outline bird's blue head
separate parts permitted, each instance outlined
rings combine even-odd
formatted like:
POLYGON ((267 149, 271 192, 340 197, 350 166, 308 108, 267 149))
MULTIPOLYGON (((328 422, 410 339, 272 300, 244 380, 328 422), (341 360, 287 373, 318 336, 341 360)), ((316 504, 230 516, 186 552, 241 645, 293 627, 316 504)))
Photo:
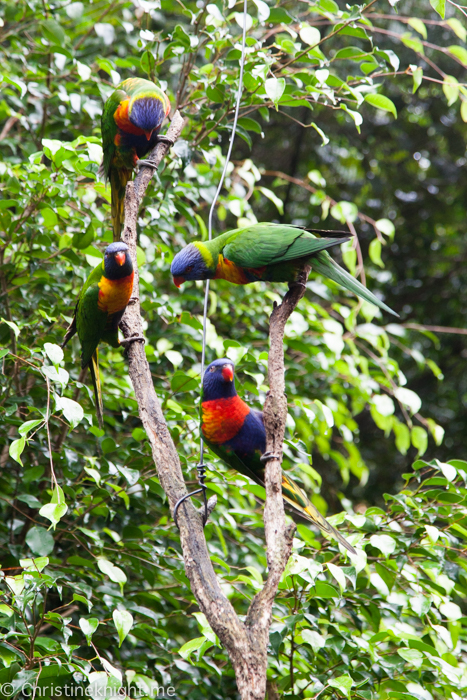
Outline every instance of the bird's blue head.
POLYGON ((212 262, 212 257, 203 244, 191 243, 177 253, 174 258, 171 266, 171 272, 175 284, 178 288, 184 281, 211 279, 215 273, 215 265, 213 270, 209 268, 209 263, 212 262))
POLYGON ((129 276, 133 271, 133 266, 128 247, 122 240, 111 244, 105 249, 104 256, 104 273, 106 278, 112 280, 117 280, 129 276))
POLYGON ((144 131, 148 142, 155 131, 156 135, 159 131, 166 115, 165 106, 161 99, 148 96, 135 98, 129 109, 129 120, 135 126, 144 131))
POLYGON ((234 365, 232 361, 227 358, 224 358, 213 361, 205 370, 203 380, 203 402, 220 399, 230 398, 237 395, 235 387, 234 370, 234 365))

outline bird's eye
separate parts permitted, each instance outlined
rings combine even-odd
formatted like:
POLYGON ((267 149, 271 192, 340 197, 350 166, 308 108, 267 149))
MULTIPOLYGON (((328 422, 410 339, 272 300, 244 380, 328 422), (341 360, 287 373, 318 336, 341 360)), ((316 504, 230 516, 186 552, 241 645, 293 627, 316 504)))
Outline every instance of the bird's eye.
POLYGON ((189 265, 186 269, 185 272, 191 272, 193 268, 193 265, 189 265))
POLYGON ((216 367, 214 366, 210 368, 210 372, 214 372, 216 371, 216 367))

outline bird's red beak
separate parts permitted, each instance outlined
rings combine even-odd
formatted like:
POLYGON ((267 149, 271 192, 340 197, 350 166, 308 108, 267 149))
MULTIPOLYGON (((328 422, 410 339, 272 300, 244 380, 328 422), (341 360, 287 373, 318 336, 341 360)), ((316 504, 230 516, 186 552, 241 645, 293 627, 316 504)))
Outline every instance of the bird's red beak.
POLYGON ((126 257, 126 255, 124 251, 115 253, 114 257, 116 262, 121 266, 125 263, 126 257))
POLYGON ((225 365, 222 370, 222 375, 225 381, 233 381, 234 373, 233 374, 233 369, 231 365, 225 365))
POLYGON ((144 132, 148 141, 151 139, 152 134, 154 130, 154 129, 152 130, 144 130, 144 132))
POLYGON ((181 284, 182 284, 185 282, 185 278, 181 276, 174 276, 173 278, 174 284, 178 287, 176 288, 180 288, 181 284))

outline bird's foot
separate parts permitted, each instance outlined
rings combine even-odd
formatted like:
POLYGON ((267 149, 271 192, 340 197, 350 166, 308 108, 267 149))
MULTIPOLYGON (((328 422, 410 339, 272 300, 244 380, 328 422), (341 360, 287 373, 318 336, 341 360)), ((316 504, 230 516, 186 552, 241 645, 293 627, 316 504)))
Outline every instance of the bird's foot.
POLYGON ((170 146, 173 146, 175 142, 173 139, 166 135, 158 135, 157 140, 158 143, 162 143, 167 144, 170 146))
POLYGON ((153 170, 157 170, 159 166, 155 164, 149 160, 141 159, 140 158, 137 162, 138 171, 142 166, 146 166, 152 168, 153 170))
POLYGON ((302 287, 306 290, 307 289, 307 285, 299 281, 295 281, 297 282, 293 282, 289 283, 289 290, 291 290, 296 287, 302 287))
POLYGON ((128 338, 122 339, 119 344, 125 347, 136 341, 139 341, 145 343, 145 338, 142 336, 133 336, 128 338))
POLYGON ((277 454, 272 452, 266 452, 260 457, 260 461, 264 463, 272 459, 275 459, 280 460, 280 455, 277 454))

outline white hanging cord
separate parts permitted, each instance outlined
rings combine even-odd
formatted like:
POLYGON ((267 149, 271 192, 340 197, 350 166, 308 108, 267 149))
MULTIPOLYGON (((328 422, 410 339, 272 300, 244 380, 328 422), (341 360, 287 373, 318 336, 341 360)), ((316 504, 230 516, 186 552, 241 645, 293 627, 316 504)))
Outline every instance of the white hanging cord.
MULTIPOLYGON (((208 239, 212 240, 212 221, 213 215, 218 198, 223 185, 229 163, 236 131, 237 124, 242 92, 245 57, 246 34, 247 16, 247 0, 244 0, 243 13, 243 21, 242 52, 240 62, 240 70, 238 90, 237 94, 235 112, 230 141, 223 171, 209 212, 208 223, 208 239)), ((203 319, 203 333, 202 346, 201 369, 201 383, 203 380, 205 360, 206 342, 207 313, 209 294, 209 278, 206 283, 204 302, 203 319)), ((200 442, 200 464, 202 464, 204 451, 204 441, 201 435, 200 442)))

